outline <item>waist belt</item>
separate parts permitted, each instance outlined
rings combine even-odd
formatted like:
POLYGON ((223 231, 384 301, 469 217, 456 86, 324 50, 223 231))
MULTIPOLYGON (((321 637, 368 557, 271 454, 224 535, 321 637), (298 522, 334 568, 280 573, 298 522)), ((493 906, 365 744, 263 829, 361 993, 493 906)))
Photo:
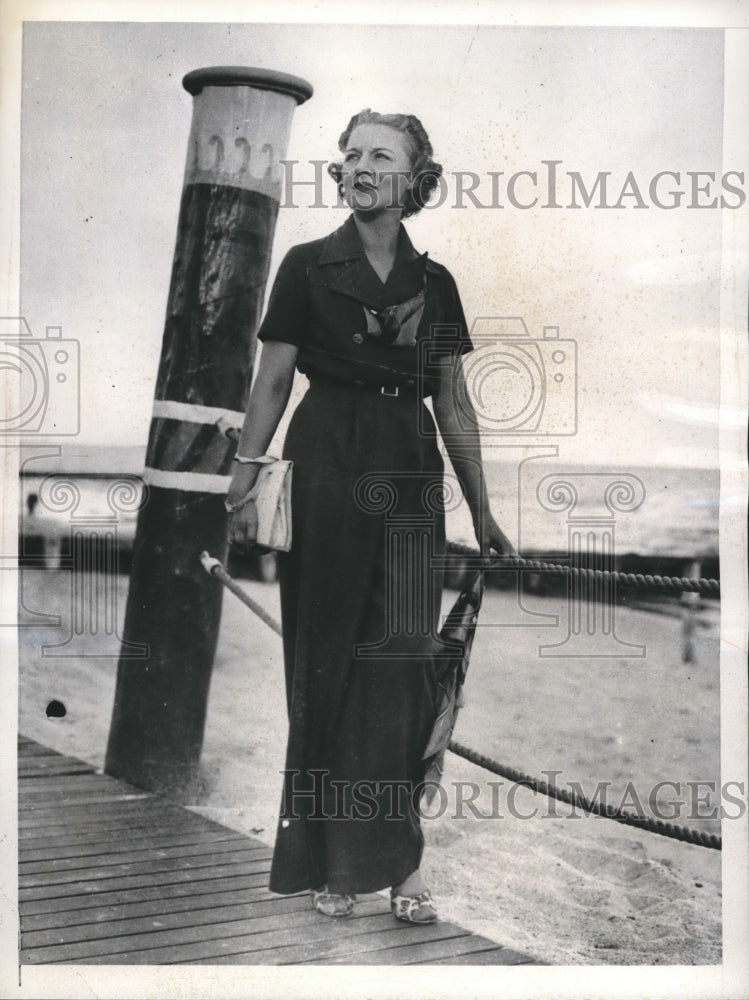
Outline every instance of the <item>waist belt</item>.
POLYGON ((413 398, 420 396, 415 381, 411 384, 400 385, 380 385, 372 384, 359 380, 354 380, 353 384, 356 389, 367 392, 376 392, 384 396, 396 398, 402 396, 413 398))
POLYGON ((359 379, 351 379, 337 378, 317 373, 308 373, 311 386, 330 384, 350 387, 357 391, 379 394, 384 397, 395 398, 420 398, 423 394, 416 379, 410 379, 400 385, 372 382, 359 379))

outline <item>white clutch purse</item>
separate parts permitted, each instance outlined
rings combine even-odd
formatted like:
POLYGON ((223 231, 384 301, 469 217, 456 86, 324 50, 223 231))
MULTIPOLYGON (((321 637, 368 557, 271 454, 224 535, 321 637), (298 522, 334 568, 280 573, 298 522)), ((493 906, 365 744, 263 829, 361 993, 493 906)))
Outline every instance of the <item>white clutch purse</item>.
POLYGON ((291 503, 291 481, 293 462, 279 459, 261 465, 253 487, 242 500, 235 504, 225 503, 226 509, 230 512, 237 511, 253 500, 256 506, 258 521, 256 544, 267 549, 285 552, 290 551, 292 540, 291 503))

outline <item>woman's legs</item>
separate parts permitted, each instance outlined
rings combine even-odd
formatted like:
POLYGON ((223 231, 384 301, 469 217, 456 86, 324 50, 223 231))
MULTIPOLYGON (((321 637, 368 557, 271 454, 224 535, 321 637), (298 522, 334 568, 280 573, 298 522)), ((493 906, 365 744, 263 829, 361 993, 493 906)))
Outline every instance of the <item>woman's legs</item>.
POLYGON ((427 891, 427 886, 420 868, 413 872, 402 882, 399 885, 391 887, 396 894, 404 896, 414 896, 427 891))

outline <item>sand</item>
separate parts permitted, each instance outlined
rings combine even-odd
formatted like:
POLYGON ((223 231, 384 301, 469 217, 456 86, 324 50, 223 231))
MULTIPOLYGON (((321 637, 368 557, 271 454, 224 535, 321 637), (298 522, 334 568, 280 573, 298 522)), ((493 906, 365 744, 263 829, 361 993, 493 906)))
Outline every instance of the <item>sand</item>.
MULTIPOLYGON (((423 866, 443 917, 556 965, 629 965, 718 964, 721 960, 721 852, 678 842, 558 806, 554 816, 548 799, 512 785, 490 786, 502 780, 450 754, 447 759, 445 802, 436 799, 437 818, 424 820, 427 847, 423 866)), ((694 662, 682 663, 679 618, 624 607, 616 611, 616 632, 621 641, 645 645, 645 655, 597 657, 540 657, 538 646, 561 641, 566 635, 566 607, 554 598, 529 599, 526 606, 536 614, 559 617, 560 625, 499 627, 518 613, 513 594, 489 591, 468 677, 467 701, 454 736, 461 742, 534 776, 554 769, 558 785, 577 782, 589 796, 604 781, 612 804, 642 802, 647 810, 649 792, 657 781, 675 782, 684 805, 673 821, 717 832, 717 820, 700 818, 715 804, 694 805, 686 781, 719 784, 718 626, 716 613, 705 612, 696 633, 694 662)), ((193 808, 236 829, 273 843, 286 727, 280 640, 227 592, 212 683, 201 769, 203 790, 193 808)), ((24 601, 28 609, 59 613, 62 627, 21 628, 20 732, 53 748, 103 766, 116 674, 116 659, 96 655, 112 648, 102 636, 88 638, 87 656, 68 658, 40 656, 41 643, 60 643, 70 625, 70 579, 64 571, 24 571, 24 601), (65 703, 66 717, 48 720, 45 708, 53 697, 65 703)), ((278 615, 277 587, 248 581, 245 588, 273 614, 278 615)), ((127 579, 117 580, 119 614, 122 618, 127 579)), ((669 785, 664 803, 678 799, 677 790, 669 785)))

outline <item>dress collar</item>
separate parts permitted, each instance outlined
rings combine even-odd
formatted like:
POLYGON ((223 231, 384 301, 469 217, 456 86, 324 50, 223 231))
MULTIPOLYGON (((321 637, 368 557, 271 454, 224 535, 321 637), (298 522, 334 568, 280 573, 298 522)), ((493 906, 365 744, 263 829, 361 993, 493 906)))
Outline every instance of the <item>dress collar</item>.
MULTIPOLYGON (((324 240, 318 262, 322 265, 367 258, 353 215, 350 215, 344 223, 324 240)), ((419 254, 415 249, 402 222, 399 231, 394 270, 402 264, 414 260, 422 260, 426 270, 436 274, 437 268, 429 259, 427 253, 419 254)))

